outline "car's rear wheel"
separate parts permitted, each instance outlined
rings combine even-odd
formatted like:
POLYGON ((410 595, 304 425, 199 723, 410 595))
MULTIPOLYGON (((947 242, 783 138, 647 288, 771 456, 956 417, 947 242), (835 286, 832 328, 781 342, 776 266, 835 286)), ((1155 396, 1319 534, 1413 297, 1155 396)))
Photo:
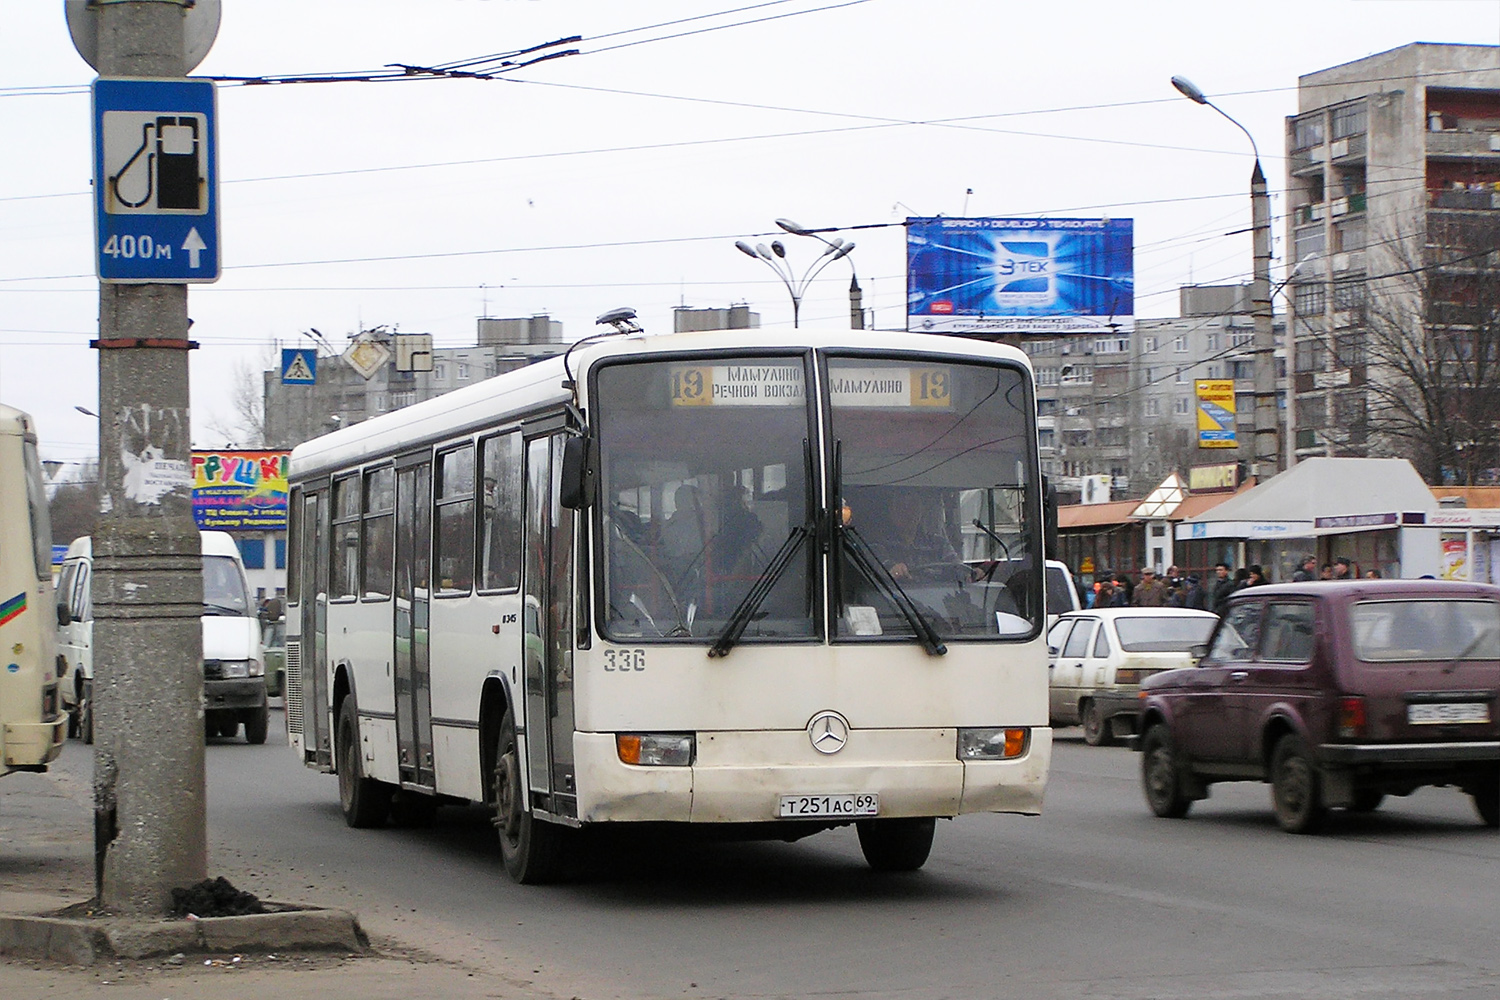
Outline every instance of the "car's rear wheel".
POLYGON ((1108 721, 1104 719, 1096 701, 1091 699, 1084 701, 1080 713, 1085 742, 1091 746, 1105 746, 1112 745, 1114 741, 1110 731, 1108 721))
POLYGON ((885 872, 908 872, 920 869, 928 859, 934 838, 936 820, 932 818, 902 818, 904 819, 862 820, 856 824, 861 850, 872 870, 885 872))
POLYGON ((1283 830, 1294 834, 1314 833, 1321 829, 1326 817, 1326 808, 1322 802, 1321 779, 1316 766, 1310 758, 1303 740, 1294 734, 1287 734, 1278 741, 1273 752, 1271 770, 1271 797, 1276 820, 1283 830))
POLYGON ((1476 809, 1485 825, 1490 828, 1500 828, 1500 774, 1492 774, 1484 783, 1471 791, 1476 809))
POLYGON ((260 708, 251 710, 245 713, 244 718, 245 735, 247 743, 254 745, 261 745, 266 742, 269 726, 269 707, 262 704, 260 708))
POLYGON ((1172 745, 1170 732, 1164 724, 1156 723, 1147 731, 1142 741, 1142 772, 1143 788, 1149 807, 1156 816, 1164 818, 1181 818, 1186 816, 1193 801, 1185 793, 1172 745))

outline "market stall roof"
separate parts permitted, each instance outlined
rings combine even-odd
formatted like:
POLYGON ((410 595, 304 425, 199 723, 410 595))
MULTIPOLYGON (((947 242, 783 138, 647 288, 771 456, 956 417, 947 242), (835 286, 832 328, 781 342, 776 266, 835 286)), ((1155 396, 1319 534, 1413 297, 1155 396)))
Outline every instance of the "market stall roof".
POLYGON ((1425 523, 1427 515, 1439 509, 1436 500, 1411 463, 1403 459, 1311 458, 1206 512, 1190 517, 1176 527, 1177 539, 1220 537, 1244 538, 1302 537, 1425 523))
MULTIPOLYGON (((1143 500, 1127 500, 1096 504, 1076 504, 1059 507, 1059 530, 1140 524, 1147 517, 1140 512, 1143 500)), ((1214 492, 1216 493, 1186 494, 1166 513, 1160 515, 1163 519, 1175 521, 1201 513, 1227 501, 1237 494, 1214 492)), ((1239 493, 1252 488, 1248 484, 1241 487, 1239 493)))

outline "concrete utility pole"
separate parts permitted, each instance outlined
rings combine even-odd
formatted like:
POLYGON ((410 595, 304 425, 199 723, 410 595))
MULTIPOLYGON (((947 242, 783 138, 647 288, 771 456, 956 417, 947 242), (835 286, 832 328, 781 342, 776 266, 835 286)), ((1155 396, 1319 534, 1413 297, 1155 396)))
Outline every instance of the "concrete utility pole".
MULTIPOLYGON (((101 517, 94 537, 95 747, 96 873, 99 904, 108 911, 135 914, 161 914, 169 908, 171 890, 203 880, 207 869, 203 709, 201 544, 191 511, 189 468, 191 437, 189 398, 187 289, 185 284, 100 284, 99 361, 101 517)), ((97 6, 97 66, 101 77, 185 77, 184 5, 178 0, 118 0, 97 6)))
MULTIPOLYGON (((1271 255, 1271 223, 1267 182, 1257 155, 1251 178, 1253 245, 1252 299, 1254 364, 1255 430, 1253 458, 1256 475, 1263 481, 1276 473, 1279 460, 1277 396, 1274 350, 1274 319, 1270 277, 1271 255)), ((1289 374, 1293 370, 1294 359, 1287 356, 1289 374)))

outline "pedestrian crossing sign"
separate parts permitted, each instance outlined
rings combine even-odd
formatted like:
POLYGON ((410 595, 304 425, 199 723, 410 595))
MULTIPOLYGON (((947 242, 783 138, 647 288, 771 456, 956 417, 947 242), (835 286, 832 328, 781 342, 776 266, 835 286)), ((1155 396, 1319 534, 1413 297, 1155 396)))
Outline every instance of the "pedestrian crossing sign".
POLYGON ((316 383, 316 349, 308 348, 306 349, 283 349, 281 369, 282 373, 281 382, 287 385, 311 385, 316 383))

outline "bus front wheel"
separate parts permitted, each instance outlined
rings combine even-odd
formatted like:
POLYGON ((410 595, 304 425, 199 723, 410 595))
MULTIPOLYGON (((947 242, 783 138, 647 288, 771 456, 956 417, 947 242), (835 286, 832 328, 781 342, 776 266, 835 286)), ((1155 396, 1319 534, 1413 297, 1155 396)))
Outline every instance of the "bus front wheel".
POLYGON ((504 866, 512 879, 521 884, 539 884, 554 880, 560 868, 564 830, 535 817, 526 805, 522 786, 521 759, 519 752, 513 709, 507 708, 499 730, 493 786, 496 814, 495 818, 504 866))
POLYGON ((856 824, 861 849, 871 869, 884 872, 904 872, 919 870, 928 859, 934 838, 936 820, 932 818, 911 818, 907 819, 862 820, 856 824))
POLYGON ((377 827, 384 824, 390 811, 393 789, 389 784, 363 776, 359 738, 357 709, 353 695, 345 696, 339 710, 336 733, 336 763, 341 808, 348 826, 355 828, 377 827))

